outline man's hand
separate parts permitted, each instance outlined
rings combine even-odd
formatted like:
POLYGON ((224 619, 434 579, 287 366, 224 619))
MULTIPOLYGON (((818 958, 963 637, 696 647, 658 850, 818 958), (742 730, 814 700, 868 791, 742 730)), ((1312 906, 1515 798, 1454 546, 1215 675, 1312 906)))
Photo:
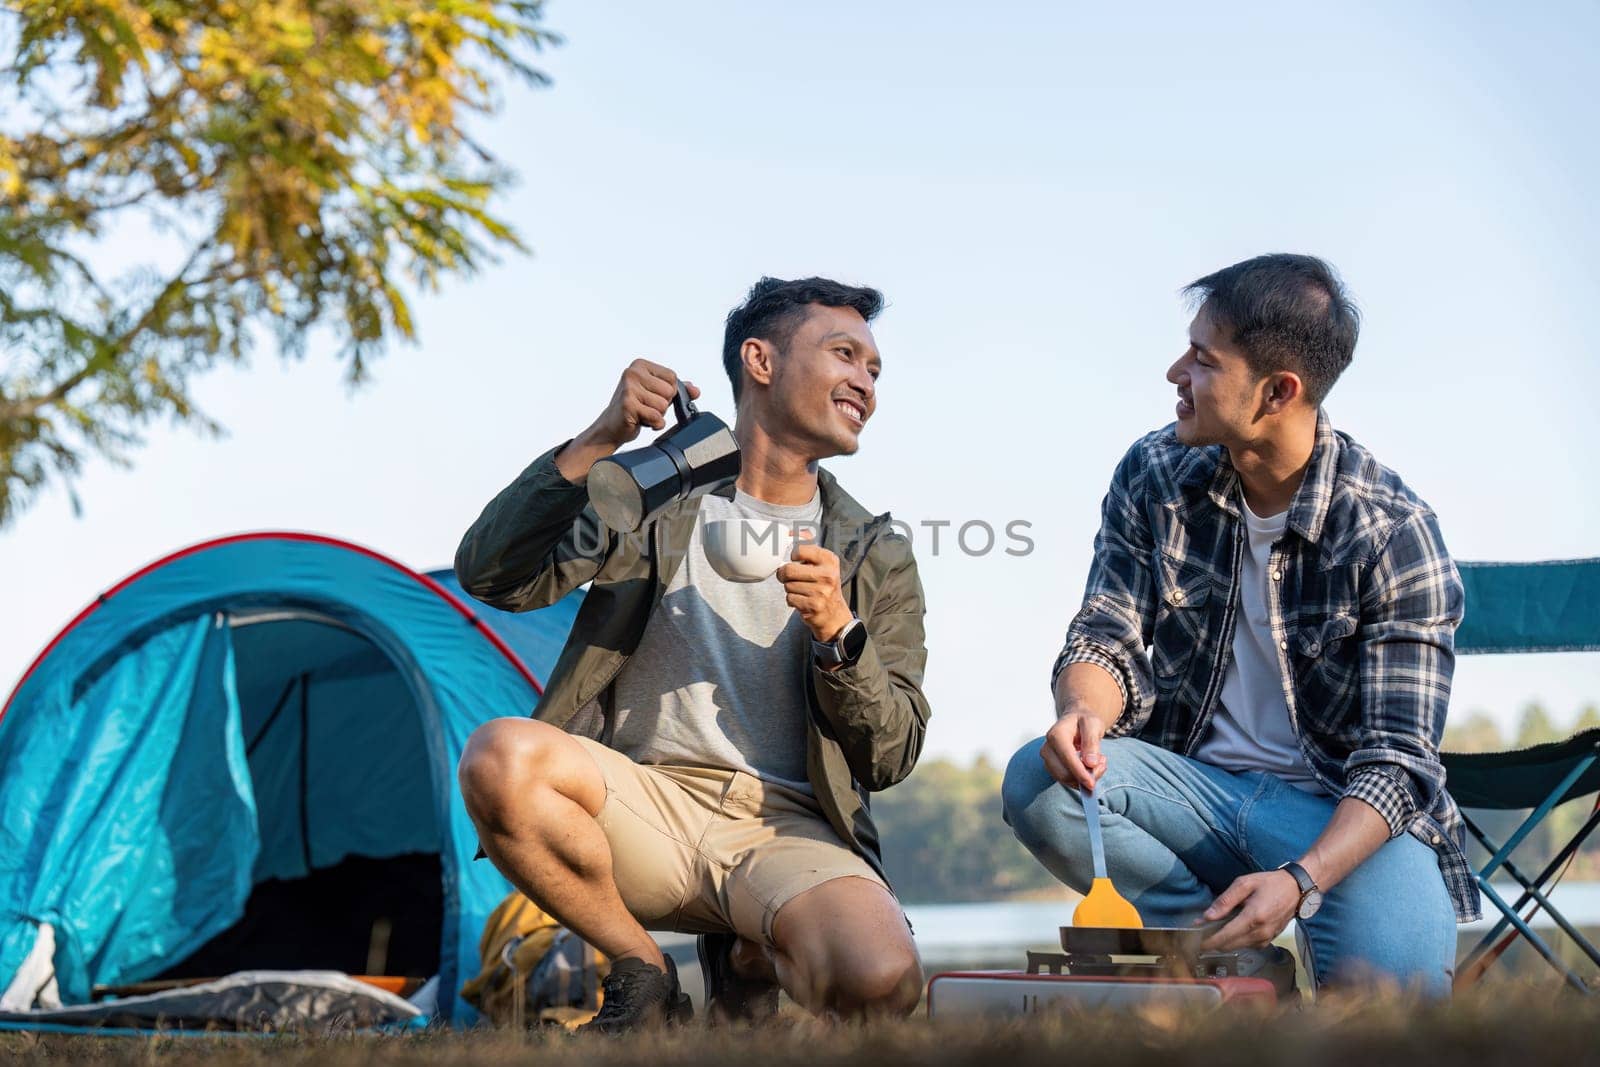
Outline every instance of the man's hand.
MULTIPOLYGON (((645 425, 657 430, 665 429, 667 413, 676 394, 678 377, 671 369, 643 359, 636 359, 624 370, 609 402, 597 419, 554 458, 563 477, 575 484, 582 482, 594 463, 636 439, 645 425)), ((696 400, 701 391, 690 382, 685 383, 689 396, 696 400)))
POLYGON ((1211 951, 1229 951, 1241 948, 1265 946, 1283 930, 1295 916, 1302 895, 1298 883, 1289 871, 1275 870, 1242 876, 1234 881, 1212 904, 1203 915, 1204 921, 1216 921, 1239 909, 1234 918, 1204 941, 1201 948, 1211 951))
POLYGON ((852 620, 853 615, 842 593, 839 560, 834 553, 808 541, 800 541, 794 548, 790 562, 780 567, 776 573, 779 581, 785 586, 787 604, 796 609, 816 640, 822 642, 832 641, 852 620))
MULTIPOLYGON (((1241 947, 1266 944, 1294 919, 1302 895, 1297 881, 1288 871, 1276 870, 1238 877, 1204 914, 1204 921, 1217 921, 1242 905, 1240 913, 1204 942, 1205 949, 1225 951, 1241 947)), ((1341 799, 1327 825, 1312 846, 1297 861, 1325 895, 1388 841, 1388 823, 1372 806, 1360 798, 1348 797, 1341 799)))
POLYGON ((1099 716, 1085 710, 1073 710, 1061 715, 1045 736, 1040 755, 1048 771, 1056 781, 1070 788, 1080 787, 1091 790, 1106 770, 1105 759, 1098 748, 1108 726, 1099 716))
MULTIPOLYGON (((595 443, 604 443, 616 448, 635 440, 644 425, 660 431, 666 428, 666 415, 676 394, 678 377, 671 369, 643 359, 635 359, 624 371, 608 405, 583 436, 595 443)), ((693 384, 685 382, 691 399, 698 398, 700 391, 693 384)))

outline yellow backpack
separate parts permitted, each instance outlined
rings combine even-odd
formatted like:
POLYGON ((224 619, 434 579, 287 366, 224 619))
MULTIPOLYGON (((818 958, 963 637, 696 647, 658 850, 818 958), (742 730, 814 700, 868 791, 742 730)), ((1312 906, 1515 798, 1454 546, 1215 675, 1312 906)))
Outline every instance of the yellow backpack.
POLYGON ((461 996, 495 1025, 522 1028, 550 1025, 577 1027, 597 1014, 601 1001, 600 982, 609 971, 609 961, 518 892, 513 892, 489 915, 480 940, 481 971, 463 987, 461 996))

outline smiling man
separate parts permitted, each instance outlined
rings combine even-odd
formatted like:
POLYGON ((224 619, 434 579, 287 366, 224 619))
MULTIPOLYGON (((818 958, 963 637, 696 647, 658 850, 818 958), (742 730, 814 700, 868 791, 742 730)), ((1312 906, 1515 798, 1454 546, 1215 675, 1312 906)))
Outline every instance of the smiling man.
POLYGON ((545 606, 586 582, 593 582, 533 719, 496 719, 472 734, 459 767, 462 792, 487 854, 520 890, 613 960, 595 1030, 617 1032, 674 1021, 688 1013, 675 971, 646 929, 696 932, 712 1017, 752 1021, 776 1012, 779 987, 809 1009, 849 1016, 910 1011, 921 993, 920 965, 905 917, 886 883, 866 796, 908 776, 921 751, 929 710, 920 688, 925 659, 922 592, 909 542, 859 506, 817 462, 853 452, 876 407, 881 360, 869 324, 883 306, 879 292, 816 278, 792 281, 763 278, 727 319, 723 357, 735 396, 742 470, 734 486, 672 507, 637 537, 608 532, 589 505, 584 483, 593 464, 651 427, 661 430, 679 379, 670 369, 639 359, 626 369, 608 406, 587 430, 539 458, 491 502, 463 540, 455 564, 462 586, 484 602, 518 612, 545 606), (801 543, 774 577, 750 584, 726 579, 711 567, 701 531, 713 519, 774 528, 818 527, 821 543, 801 543))
POLYGON ((1057 723, 1013 758, 1003 786, 1005 816, 1018 837, 1055 876, 1084 891, 1092 878, 1079 787, 1099 789, 1109 874, 1150 925, 1184 925, 1238 914, 1208 940, 1214 950, 1261 946, 1298 918, 1312 950, 1308 968, 1319 983, 1375 972, 1434 995, 1449 992, 1457 922, 1478 917, 1478 896, 1465 860, 1463 827, 1438 758, 1454 664, 1453 635, 1462 613, 1462 587, 1432 512, 1396 475, 1329 422, 1321 403, 1354 354, 1360 319, 1335 273, 1318 258, 1280 254, 1256 257, 1197 280, 1185 290, 1199 303, 1186 350, 1166 375, 1178 390, 1177 422, 1136 442, 1113 474, 1084 598, 1053 671, 1057 723))

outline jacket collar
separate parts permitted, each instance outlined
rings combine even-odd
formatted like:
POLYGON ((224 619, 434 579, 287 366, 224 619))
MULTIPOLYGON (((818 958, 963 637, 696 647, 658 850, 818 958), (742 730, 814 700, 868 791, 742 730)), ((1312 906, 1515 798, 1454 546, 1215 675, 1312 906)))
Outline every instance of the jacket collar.
MULTIPOLYGON (((1286 525, 1309 543, 1317 543, 1320 539, 1336 485, 1339 464, 1340 442, 1325 411, 1319 408, 1312 455, 1304 476, 1292 499, 1286 525)), ((1238 518, 1239 476, 1226 449, 1217 448, 1217 467, 1205 492, 1216 507, 1238 518)))
POLYGON ((840 558, 841 582, 847 581, 863 561, 873 541, 892 520, 889 512, 874 516, 839 486, 837 480, 826 470, 819 467, 818 476, 823 508, 823 546, 835 552, 840 558))

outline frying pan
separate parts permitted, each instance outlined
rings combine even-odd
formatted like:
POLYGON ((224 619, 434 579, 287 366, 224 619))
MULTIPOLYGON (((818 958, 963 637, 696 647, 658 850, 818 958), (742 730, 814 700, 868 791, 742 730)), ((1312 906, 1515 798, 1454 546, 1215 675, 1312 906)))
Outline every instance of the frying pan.
POLYGON ((1060 943, 1064 951, 1074 953, 1113 955, 1176 956, 1191 958, 1201 952, 1201 942, 1234 918, 1232 914, 1221 919, 1194 927, 1147 927, 1137 928, 1060 926, 1060 943))

